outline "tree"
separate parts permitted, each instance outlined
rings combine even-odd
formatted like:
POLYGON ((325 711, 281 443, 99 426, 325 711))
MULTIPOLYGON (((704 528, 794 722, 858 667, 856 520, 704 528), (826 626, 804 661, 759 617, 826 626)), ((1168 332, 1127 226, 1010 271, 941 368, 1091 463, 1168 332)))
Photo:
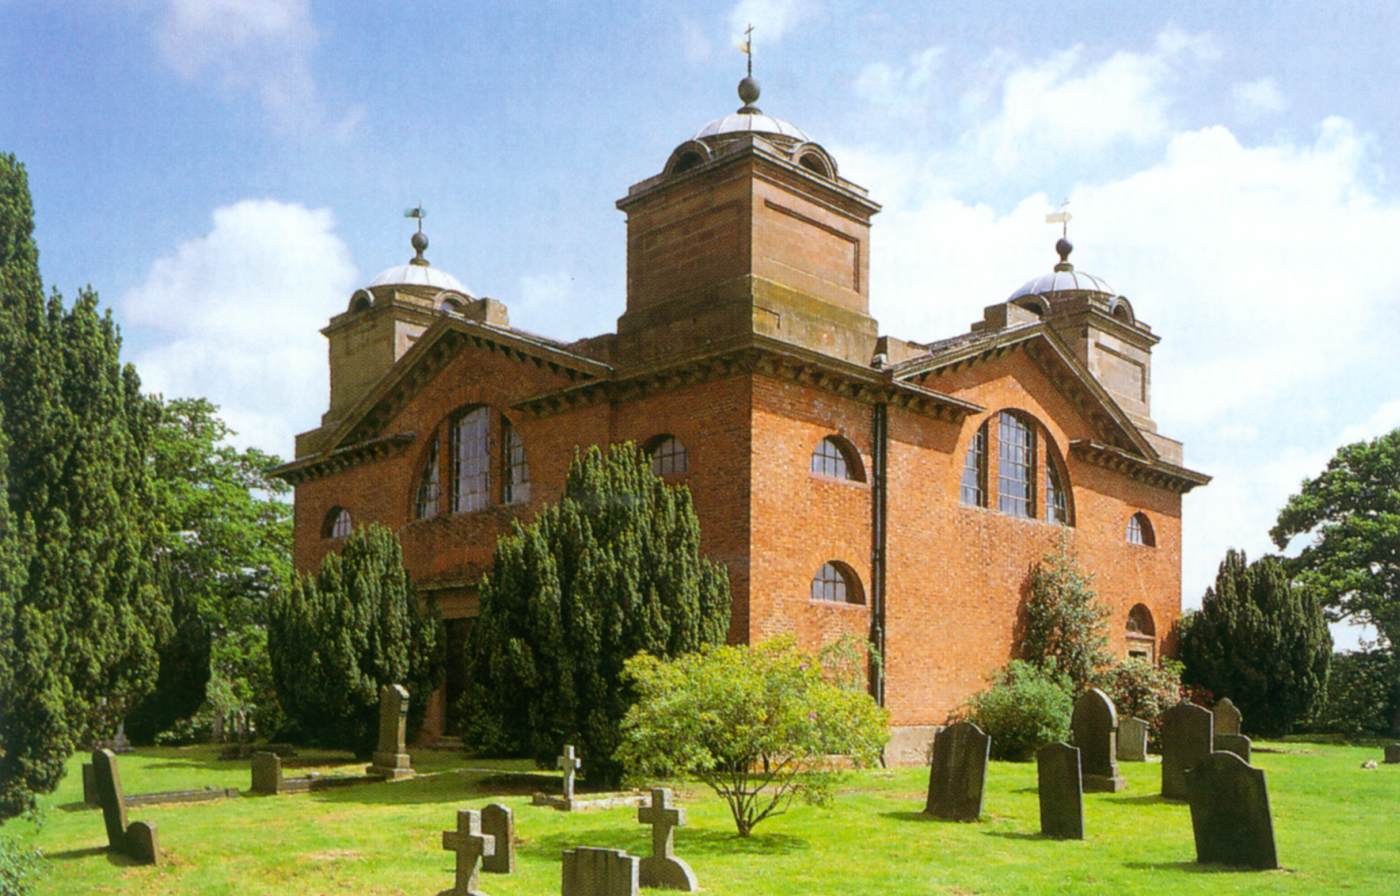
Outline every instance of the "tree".
POLYGON ((1332 621, 1347 619, 1373 625, 1389 645, 1400 643, 1400 428, 1373 440, 1341 447, 1320 476, 1304 481, 1300 491, 1289 498, 1269 535, 1281 551, 1298 535, 1312 532, 1313 538, 1297 558, 1287 562, 1298 583, 1317 590, 1332 621))
POLYGON ((24 168, 10 155, 0 155, 0 410, 9 456, 5 495, 9 578, 0 610, 0 694, 0 820, 32 806, 36 794, 53 790, 72 751, 96 736, 110 733, 128 706, 154 683, 157 641, 170 630, 168 606, 152 584, 151 547, 154 527, 145 457, 159 410, 142 396, 135 370, 120 363, 120 337, 109 313, 99 315, 97 294, 85 289, 69 308, 57 294, 44 300, 33 238, 32 207, 24 168))
POLYGON ((1329 672, 1325 697, 1315 709, 1308 727, 1312 731, 1337 732, 1352 737, 1385 735, 1397 732, 1396 720, 1400 713, 1400 664, 1392 651, 1372 647, 1349 652, 1334 653, 1329 672))
POLYGON ((275 592, 269 605, 268 648, 278 698, 287 715, 309 741, 346 748, 366 758, 375 748, 380 687, 389 684, 402 684, 410 693, 409 729, 421 727, 430 695, 443 681, 443 630, 435 608, 422 608, 404 565, 401 546, 392 531, 377 524, 355 530, 340 553, 327 554, 316 576, 298 575, 287 588, 275 592))
POLYGON ((1092 576, 1080 568, 1069 540, 1068 532, 1062 532, 1055 549, 1035 565, 1030 577, 1030 594, 1025 606, 1025 622, 1021 653, 1023 659, 1038 665, 1052 665, 1053 669, 1068 676, 1076 693, 1089 687, 1097 670, 1113 661, 1107 650, 1106 622, 1110 611, 1098 600, 1092 585, 1092 576))
POLYGON ((646 456, 630 443, 610 447, 605 454, 595 446, 574 456, 559 504, 546 507, 528 526, 518 523, 498 542, 491 570, 480 587, 480 614, 470 636, 466 699, 469 741, 480 748, 519 751, 548 766, 566 741, 582 747, 585 777, 592 783, 608 785, 619 781, 622 767, 613 757, 618 743, 618 727, 634 697, 622 673, 625 661, 641 651, 667 658, 724 641, 729 622, 730 596, 725 567, 700 556, 700 533, 689 490, 668 485, 652 472, 646 456))
POLYGON ((1247 731, 1265 735, 1286 735, 1295 723, 1307 717, 1324 693, 1332 649, 1331 637, 1316 594, 1303 584, 1290 584, 1282 560, 1268 555, 1250 564, 1243 552, 1230 550, 1220 566, 1214 587, 1207 590, 1201 608, 1182 628, 1180 652, 1187 682, 1205 687, 1219 697, 1229 697, 1242 712, 1247 731))
POLYGON ((827 681, 818 659, 800 651, 789 636, 755 645, 713 646, 668 660, 642 653, 626 663, 627 675, 637 688, 637 701, 625 715, 617 756, 632 776, 690 775, 699 779, 727 801, 740 836, 747 837, 762 820, 785 812, 795 798, 822 804, 830 799, 834 777, 829 757, 844 756, 857 768, 877 762, 888 739, 888 714, 865 692, 827 681))

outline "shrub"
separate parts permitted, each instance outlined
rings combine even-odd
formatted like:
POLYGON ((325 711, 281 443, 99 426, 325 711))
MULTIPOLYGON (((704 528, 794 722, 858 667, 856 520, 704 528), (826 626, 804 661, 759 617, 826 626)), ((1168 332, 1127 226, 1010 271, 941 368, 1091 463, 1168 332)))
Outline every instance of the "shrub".
POLYGON ((740 836, 746 836, 764 819, 784 812, 794 799, 823 804, 830 799, 835 778, 833 756, 845 756, 856 768, 876 763, 888 738, 888 714, 866 693, 826 679, 819 659, 801 652, 789 637, 754 645, 712 647, 667 661, 644 653, 627 662, 627 675, 636 686, 638 698, 625 717, 617 756, 632 776, 694 775, 727 801, 740 836))
POLYGON ((992 738, 991 753, 995 759, 1028 760, 1036 749, 1047 744, 1067 740, 1073 706, 1072 685, 1068 677, 1052 669, 1019 660, 1013 660, 998 672, 989 688, 971 698, 960 715, 976 724, 992 738))
POLYGON ((40 875, 40 865, 38 852, 21 846, 11 838, 0 836, 0 896, 27 896, 40 875))
POLYGON ((1182 665, 1169 657, 1158 666, 1139 658, 1128 658, 1100 671, 1094 683, 1113 700, 1120 719, 1135 716, 1148 723, 1151 741, 1156 745, 1160 728, 1160 714, 1181 701, 1185 695, 1180 681, 1182 665))
POLYGON ((1400 707, 1400 663, 1390 651, 1371 649, 1361 651, 1338 653, 1334 655, 1325 695, 1308 727, 1316 731, 1337 732, 1351 737, 1387 735, 1397 730, 1395 724, 1400 707))
POLYGON ((1030 593, 1025 609, 1025 625, 1021 653, 1024 660, 1058 670, 1067 675, 1076 693, 1089 687, 1096 671, 1111 662, 1107 649, 1106 621, 1110 611, 1098 600, 1092 585, 1092 577, 1081 568, 1073 552, 1067 528, 1061 534, 1055 549, 1036 564, 1031 574, 1030 593))

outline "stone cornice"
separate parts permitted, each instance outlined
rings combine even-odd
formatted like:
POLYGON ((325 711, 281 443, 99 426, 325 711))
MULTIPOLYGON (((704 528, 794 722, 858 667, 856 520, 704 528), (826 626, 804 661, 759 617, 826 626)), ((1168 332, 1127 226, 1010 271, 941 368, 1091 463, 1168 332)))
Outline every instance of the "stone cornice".
POLYGON ((1198 486, 1207 484, 1212 480, 1211 476, 1160 460, 1149 461, 1116 447, 1087 440, 1072 440, 1069 447, 1071 455, 1088 463, 1121 473, 1133 479, 1183 494, 1198 486))
POLYGON ((338 448, 329 452, 316 454, 281 465, 268 472, 270 476, 281 479, 293 485, 312 480, 367 462, 384 458, 401 451, 416 438, 413 432, 402 432, 374 438, 338 448))

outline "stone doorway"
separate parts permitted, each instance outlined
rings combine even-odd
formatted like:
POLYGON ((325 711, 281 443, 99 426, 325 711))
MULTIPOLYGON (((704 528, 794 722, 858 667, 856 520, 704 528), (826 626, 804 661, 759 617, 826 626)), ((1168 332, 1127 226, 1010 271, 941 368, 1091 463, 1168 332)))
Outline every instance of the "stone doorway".
POLYGON ((462 698, 467 686, 466 661, 466 644, 475 618, 464 617, 444 620, 445 636, 445 659, 446 665, 444 687, 445 705, 444 710, 445 734, 453 737, 461 735, 463 717, 462 698))

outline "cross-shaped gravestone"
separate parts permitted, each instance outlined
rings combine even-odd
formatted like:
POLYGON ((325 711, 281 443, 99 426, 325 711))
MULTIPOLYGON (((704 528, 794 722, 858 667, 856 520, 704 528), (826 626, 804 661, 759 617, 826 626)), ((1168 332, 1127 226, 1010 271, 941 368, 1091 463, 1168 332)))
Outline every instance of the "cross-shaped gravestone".
POLYGON ((456 853, 455 886, 439 896, 485 896, 477 887, 483 858, 495 854, 495 837, 481 833, 481 813, 471 810, 458 810, 456 831, 442 831, 442 848, 456 853))
POLYGON ((695 876, 688 864, 674 856, 674 829, 685 824, 685 810, 672 805, 672 792, 666 788, 653 788, 650 805, 638 809, 638 822, 652 826, 652 854, 640 861, 640 885, 647 887, 660 887, 695 892, 698 888, 695 876))
POLYGON ((566 745, 563 752, 557 759, 557 768, 564 771, 563 788, 563 795, 566 800, 574 800, 575 780, 576 773, 581 764, 581 760, 576 755, 576 751, 574 745, 566 745))

